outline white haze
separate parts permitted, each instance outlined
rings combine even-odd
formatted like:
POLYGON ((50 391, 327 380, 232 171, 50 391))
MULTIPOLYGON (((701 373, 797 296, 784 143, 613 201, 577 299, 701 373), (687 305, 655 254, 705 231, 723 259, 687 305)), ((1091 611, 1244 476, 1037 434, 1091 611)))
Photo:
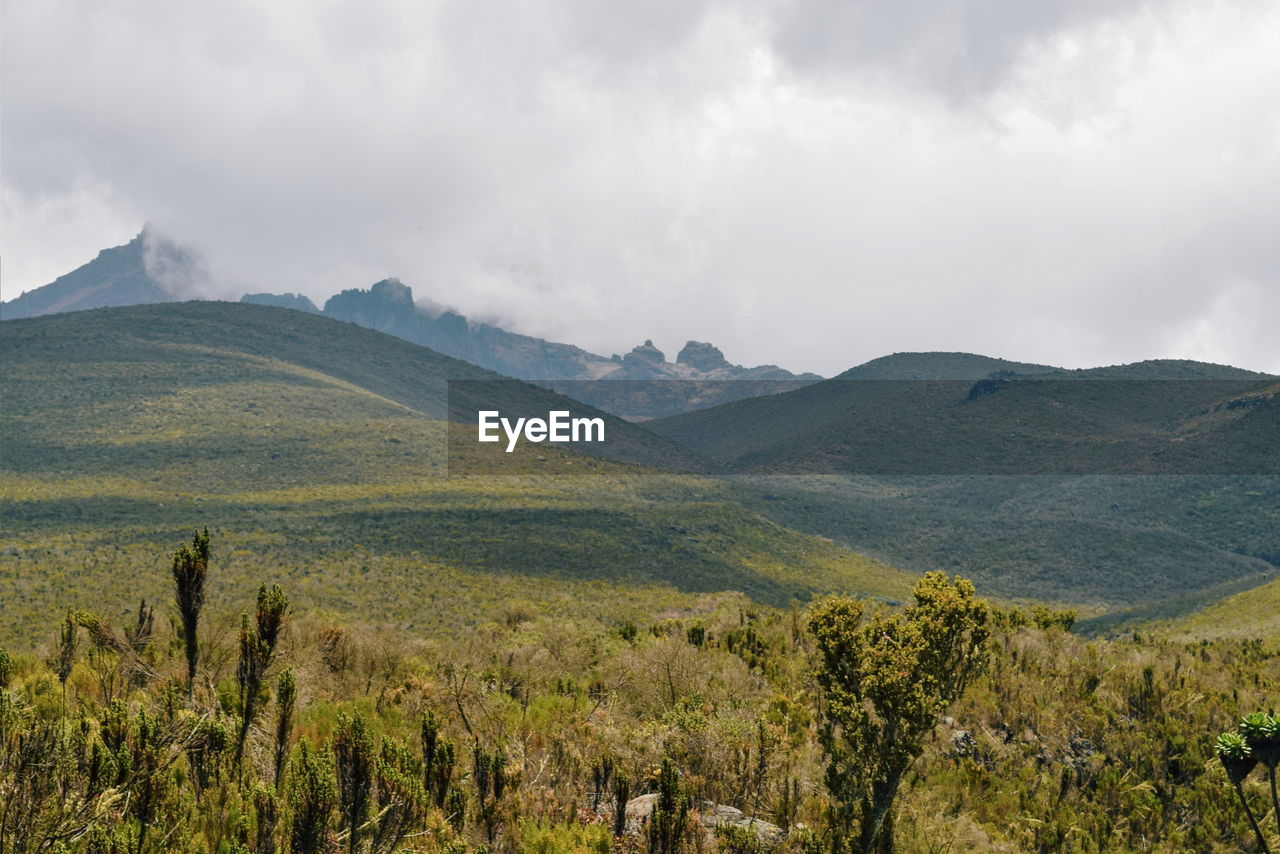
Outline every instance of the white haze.
POLYGON ((525 332, 611 354, 651 338, 671 356, 686 339, 713 340, 732 361, 832 374, 872 357, 900 350, 961 350, 1076 367, 1153 358, 1194 358, 1280 372, 1274 328, 1280 305, 1280 8, 1274 3, 1063 0, 656 2, 237 2, 197 3, 4 0, 1 188, 4 299, 47 283, 152 223, 158 233, 200 250, 212 275, 211 297, 257 290, 304 292, 319 304, 333 292, 397 275, 420 296, 525 332))

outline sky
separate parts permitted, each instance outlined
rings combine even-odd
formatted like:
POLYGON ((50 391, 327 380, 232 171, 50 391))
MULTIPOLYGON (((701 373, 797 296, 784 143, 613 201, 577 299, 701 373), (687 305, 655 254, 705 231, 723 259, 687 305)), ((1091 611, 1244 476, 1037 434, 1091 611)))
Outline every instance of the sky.
POLYGON ((172 2, 145 0, 2 0, 0 40, 0 292, 5 300, 47 283, 150 226, 203 256, 208 297, 235 298, 245 291, 302 292, 317 300, 396 275, 424 299, 512 329, 605 353, 624 352, 649 337, 672 358, 686 339, 714 341, 731 361, 831 374, 892 351, 959 350, 1071 367, 1184 357, 1280 373, 1280 3, 1160 0, 742 0, 531 0, 172 2))

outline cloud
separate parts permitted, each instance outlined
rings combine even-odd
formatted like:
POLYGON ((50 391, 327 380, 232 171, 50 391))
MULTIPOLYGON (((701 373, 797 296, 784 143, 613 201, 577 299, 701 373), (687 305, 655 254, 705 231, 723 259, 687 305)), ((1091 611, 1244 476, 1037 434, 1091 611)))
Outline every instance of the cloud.
POLYGON ((1024 0, 1010 3, 999 0, 900 0, 891 4, 866 0, 794 0, 781 5, 773 19, 773 42, 782 58, 801 71, 835 75, 868 74, 887 86, 922 90, 951 101, 964 102, 985 96, 1002 87, 1023 63, 1033 62, 1037 54, 1079 34, 1087 38, 1096 28, 1115 22, 1128 23, 1143 12, 1160 10, 1171 3, 1149 0, 1024 0))
POLYGON ((1254 317, 1273 308, 1280 262, 1264 224, 1280 220, 1273 188, 1280 185, 1280 14, 1271 4, 1085 3, 973 0, 958 3, 680 2, 598 4, 584 0, 410 3, 74 3, 4 3, 3 136, 4 298, 47 282, 152 222, 160 234, 198 248, 219 294, 248 290, 305 292, 315 300, 395 274, 426 299, 604 353, 624 351, 647 337, 672 353, 687 339, 714 340, 732 361, 831 372, 896 349, 962 349, 1073 366, 1182 355, 1280 371, 1280 355, 1254 317))

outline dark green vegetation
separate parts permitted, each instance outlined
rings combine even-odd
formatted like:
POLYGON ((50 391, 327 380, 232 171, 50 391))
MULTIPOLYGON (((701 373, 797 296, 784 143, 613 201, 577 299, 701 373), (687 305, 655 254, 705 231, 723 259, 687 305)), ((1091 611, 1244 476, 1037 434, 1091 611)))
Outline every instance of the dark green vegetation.
MULTIPOLYGON (((820 852, 833 851, 1230 852, 1255 850, 1249 816, 1270 823, 1266 780, 1216 759, 1213 734, 1275 700, 1279 649, 1248 640, 1183 644, 1140 639, 1086 642, 1063 631, 1070 615, 989 608, 962 579, 923 578, 911 606, 898 612, 846 599, 819 602, 807 614, 726 600, 645 621, 611 626, 591 616, 536 615, 509 607, 443 644, 410 631, 352 627, 294 605, 281 588, 226 590, 220 544, 214 539, 206 580, 211 599, 242 611, 239 635, 202 618, 194 689, 188 696, 188 645, 178 621, 151 617, 174 611, 173 597, 117 623, 83 608, 45 626, 38 654, 0 652, 0 849, 9 852, 479 852, 820 852), (878 827, 868 845, 863 839, 868 818, 878 827)), ((167 575, 160 553, 137 562, 135 577, 167 575)), ((184 566, 204 549, 199 535, 173 562, 184 566)), ((1245 718, 1241 739, 1265 735, 1245 718)))
MULTIPOLYGON (((94 607, 117 620, 131 610, 138 595, 156 598, 163 586, 150 575, 134 580, 138 558, 180 538, 194 517, 206 522, 224 549, 223 572, 238 585, 254 585, 264 561, 299 603, 430 632, 452 631, 507 601, 538 611, 603 612, 621 621, 665 607, 688 607, 700 595, 737 590, 774 605, 836 589, 900 599, 910 589, 909 576, 826 541, 786 529, 736 505, 728 488, 713 480, 671 476, 634 476, 626 466, 585 477, 445 478, 445 379, 490 379, 493 374, 380 333, 316 316, 264 306, 184 302, 60 315, 0 324, 0 363, 4 364, 3 540, 0 544, 0 639, 11 643, 67 605, 94 607)), ((610 422, 611 436, 633 436, 638 452, 679 455, 667 442, 623 421, 610 422)), ((507 382, 512 405, 551 407, 562 399, 538 387, 507 382)))
POLYGON ((830 380, 780 394, 744 400, 656 421, 650 427, 734 473, 818 474, 1084 474, 1107 473, 1160 474, 1280 474, 1280 378, 1242 373, 1236 378, 1164 378, 1157 363, 1149 380, 1112 378, 1113 369, 1073 372, 1050 378, 997 378, 977 381, 830 380))
MULTIPOLYGON (((907 568, 959 571, 1000 594, 1072 602, 1091 608, 1142 608, 1144 619, 1173 616, 1274 576, 1280 563, 1280 478, 1275 475, 949 475, 931 474, 742 477, 734 481, 747 506, 791 527, 816 533, 907 568)), ((1280 406, 1275 379, 1226 367, 1184 362, 1161 362, 1054 374, 1055 399, 1034 399, 1041 383, 995 382, 993 392, 968 400, 974 385, 953 379, 996 368, 1007 371, 1027 367, 961 354, 898 354, 851 370, 860 381, 833 380, 772 397, 743 401, 646 425, 729 467, 749 472, 821 469, 825 461, 879 447, 926 472, 937 462, 981 460, 1001 447, 988 428, 1014 420, 1020 425, 1009 446, 1057 464, 1089 460, 1089 471, 1113 454, 1129 455, 1145 441, 1178 440, 1170 458, 1195 453, 1210 471, 1216 455, 1231 454, 1239 465, 1257 463, 1261 472, 1274 468, 1280 436, 1274 417, 1280 406), (945 453, 909 457, 926 437, 945 453), (1229 406, 1237 399, 1260 400, 1259 406, 1229 406)))
POLYGON ((898 353, 874 359, 843 372, 836 378, 847 380, 964 380, 977 381, 1001 370, 1025 374, 1037 374, 1062 371, 1051 366, 1017 362, 974 354, 954 352, 928 352, 924 353, 898 353))
POLYGON ((981 588, 1008 596, 1068 602, 1093 610, 1142 607, 1145 619, 1172 617, 1276 576, 1280 544, 1280 477, 1220 478, 1185 476, 1061 476, 871 477, 815 476, 736 479, 735 484, 746 506, 791 527, 822 535, 897 565, 922 571, 937 567, 974 578, 981 588))

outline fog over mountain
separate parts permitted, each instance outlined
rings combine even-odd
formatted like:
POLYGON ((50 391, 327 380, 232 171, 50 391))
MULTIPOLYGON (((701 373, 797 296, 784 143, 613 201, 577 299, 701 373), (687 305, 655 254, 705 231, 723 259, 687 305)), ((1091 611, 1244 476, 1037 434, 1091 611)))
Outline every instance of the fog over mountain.
POLYGON ((751 0, 745 3, 437 2, 160 4, 5 3, 3 37, 2 299, 45 285, 150 225, 157 235, 200 251, 210 275, 200 285, 206 295, 235 298, 246 292, 298 293, 314 301, 393 276, 413 283, 415 294, 517 332, 614 354, 648 338, 669 354, 689 340, 710 340, 745 364, 775 364, 830 375, 887 352, 954 350, 1071 367, 1182 357, 1280 372, 1272 320, 1280 314, 1280 193, 1280 10, 1274 4, 1035 0, 941 4, 751 0))

